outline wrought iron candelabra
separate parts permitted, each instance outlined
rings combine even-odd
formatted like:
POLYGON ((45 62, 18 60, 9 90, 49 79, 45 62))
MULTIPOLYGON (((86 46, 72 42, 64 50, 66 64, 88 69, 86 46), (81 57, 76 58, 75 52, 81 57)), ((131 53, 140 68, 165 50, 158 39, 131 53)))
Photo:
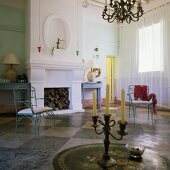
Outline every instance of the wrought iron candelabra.
POLYGON ((105 149, 102 160, 100 160, 96 163, 100 164, 98 165, 105 169, 113 166, 117 165, 117 164, 116 160, 111 157, 110 158, 109 151, 109 144, 110 146, 109 136, 117 140, 121 140, 123 137, 123 136, 127 134, 125 131, 127 123, 126 121, 125 124, 121 124, 121 121, 118 121, 120 129, 118 132, 120 136, 119 137, 115 137, 110 131, 112 126, 113 127, 116 123, 116 121, 114 120, 110 120, 110 114, 104 114, 104 123, 102 120, 98 120, 98 116, 92 116, 93 124, 92 126, 96 129, 95 130, 96 134, 101 135, 103 132, 105 136, 104 143, 104 149, 105 149), (101 124, 103 127, 103 129, 99 131, 97 129, 101 124), (100 125, 96 124, 99 123, 100 125))

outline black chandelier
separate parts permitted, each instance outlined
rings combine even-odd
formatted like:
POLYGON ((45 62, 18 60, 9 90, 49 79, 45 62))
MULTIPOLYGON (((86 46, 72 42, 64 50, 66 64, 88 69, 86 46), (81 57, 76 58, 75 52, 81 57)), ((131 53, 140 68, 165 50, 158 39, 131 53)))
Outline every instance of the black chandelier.
POLYGON ((141 16, 142 16, 144 12, 141 5, 141 0, 110 0, 110 3, 107 3, 107 0, 105 0, 105 5, 102 16, 104 20, 106 20, 110 23, 116 21, 114 22, 120 23, 122 24, 125 20, 127 23, 131 23, 131 21, 137 22, 141 16))

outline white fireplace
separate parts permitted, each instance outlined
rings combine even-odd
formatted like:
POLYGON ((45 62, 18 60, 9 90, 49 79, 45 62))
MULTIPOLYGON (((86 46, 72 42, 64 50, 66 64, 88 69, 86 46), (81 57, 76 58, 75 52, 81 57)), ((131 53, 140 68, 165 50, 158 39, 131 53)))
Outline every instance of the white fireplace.
MULTIPOLYGON (((38 97, 44 97, 44 88, 69 88, 69 99, 70 101, 69 110, 76 111, 83 111, 82 106, 81 84, 83 80, 83 76, 85 68, 85 65, 82 61, 82 56, 79 55, 77 56, 75 51, 77 48, 78 39, 77 34, 78 30, 76 30, 77 27, 74 20, 70 19, 70 8, 74 15, 75 10, 69 7, 69 12, 63 15, 63 10, 60 9, 60 5, 57 5, 56 2, 53 2, 58 6, 56 14, 56 7, 52 11, 51 7, 47 7, 48 5, 44 2, 41 3, 41 15, 40 30, 38 30, 37 21, 37 17, 34 17, 37 11, 38 0, 32 0, 30 4, 29 4, 31 9, 30 14, 28 17, 27 23, 30 27, 30 29, 27 33, 31 38, 27 40, 30 41, 30 45, 28 42, 28 50, 27 67, 26 65, 28 75, 29 83, 36 88, 36 92, 38 97), (38 52, 37 47, 39 43, 37 37, 38 32, 41 36, 41 52, 38 52)), ((77 2, 73 1, 75 2, 70 4, 74 7, 77 2)), ((62 1, 63 5, 67 4, 67 1, 62 1)), ((43 101, 39 104, 44 105, 43 101)), ((79 45, 80 49, 81 52, 81 45, 79 45)))
MULTIPOLYGON (((79 60, 77 60, 69 58, 69 62, 67 57, 66 59, 60 60, 39 60, 35 60, 31 62, 27 65, 27 68, 29 80, 32 86, 36 88, 37 97, 42 98, 44 97, 44 88, 60 88, 64 87, 65 88, 69 88, 69 101, 70 99, 69 111, 77 112, 78 111, 83 111, 82 107, 82 103, 81 84, 83 79, 84 69, 85 68, 83 63, 79 60)), ((42 100, 39 104, 42 105, 44 104, 42 100)))

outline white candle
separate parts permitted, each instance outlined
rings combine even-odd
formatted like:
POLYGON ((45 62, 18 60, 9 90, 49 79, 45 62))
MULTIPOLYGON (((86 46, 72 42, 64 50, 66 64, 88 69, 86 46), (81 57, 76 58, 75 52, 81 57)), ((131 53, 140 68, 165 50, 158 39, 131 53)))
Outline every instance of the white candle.
POLYGON ((105 6, 107 6, 107 0, 105 0, 105 6))
POLYGON ((109 92, 110 88, 109 90, 109 85, 107 83, 106 88, 106 105, 105 103, 106 107, 105 114, 109 114, 109 107, 110 101, 109 103, 110 99, 109 92))
POLYGON ((121 91, 121 123, 124 124, 125 124, 125 91, 123 88, 121 91))
POLYGON ((97 106, 96 102, 97 104, 96 99, 96 92, 97 91, 93 92, 93 116, 97 116, 97 109, 96 104, 97 106))

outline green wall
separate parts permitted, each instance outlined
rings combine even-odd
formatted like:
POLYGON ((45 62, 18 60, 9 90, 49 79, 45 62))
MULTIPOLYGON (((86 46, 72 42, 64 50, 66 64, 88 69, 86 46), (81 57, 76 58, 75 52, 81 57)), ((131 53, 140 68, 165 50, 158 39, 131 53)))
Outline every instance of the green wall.
POLYGON ((25 73, 25 10, 20 9, 6 6, 2 5, 0 5, 0 78, 5 78, 5 75, 6 69, 10 66, 2 64, 3 59, 6 54, 9 53, 16 53, 21 63, 20 65, 15 65, 14 67, 17 69, 18 73, 25 73))

